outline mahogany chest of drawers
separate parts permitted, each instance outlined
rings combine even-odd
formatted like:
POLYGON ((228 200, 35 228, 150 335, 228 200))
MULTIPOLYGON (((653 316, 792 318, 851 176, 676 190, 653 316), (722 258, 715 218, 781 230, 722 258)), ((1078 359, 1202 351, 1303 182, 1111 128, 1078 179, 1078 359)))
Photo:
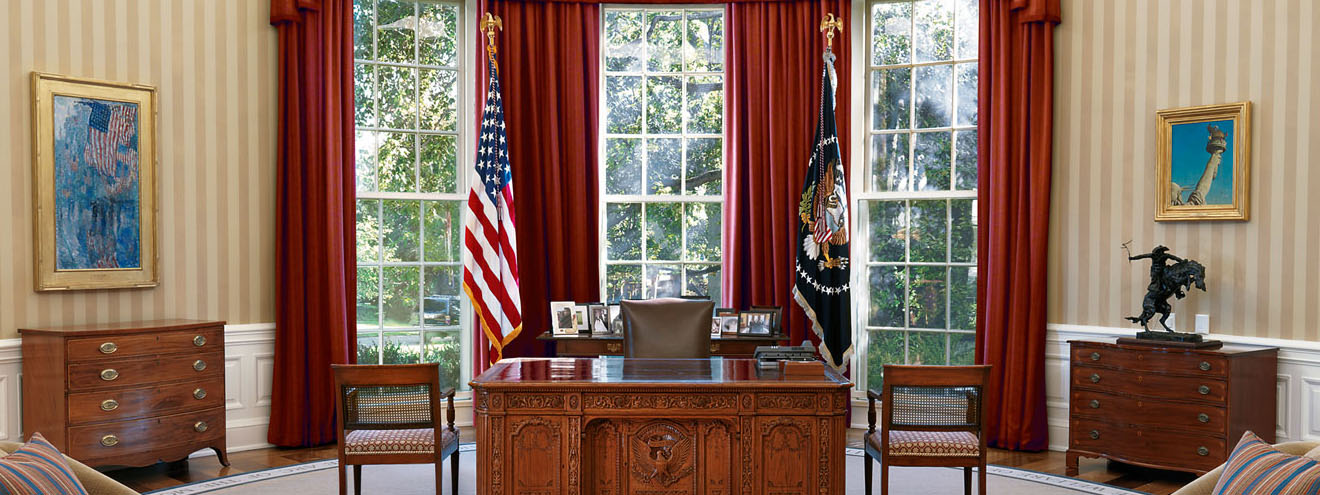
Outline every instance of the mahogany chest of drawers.
POLYGON ((23 382, 23 432, 40 432, 64 453, 90 466, 145 466, 161 461, 177 461, 202 448, 213 448, 223 465, 229 465, 225 449, 225 394, 223 321, 166 320, 145 322, 53 328, 21 329, 23 382))
POLYGON ((1137 465, 1203 474, 1224 462, 1244 431, 1251 430, 1267 442, 1275 441, 1277 348, 1255 349, 1231 346, 1211 350, 1117 344, 1109 342, 1071 341, 1069 448, 1066 455, 1066 474, 1074 477, 1078 471, 1078 457, 1101 457, 1137 465))

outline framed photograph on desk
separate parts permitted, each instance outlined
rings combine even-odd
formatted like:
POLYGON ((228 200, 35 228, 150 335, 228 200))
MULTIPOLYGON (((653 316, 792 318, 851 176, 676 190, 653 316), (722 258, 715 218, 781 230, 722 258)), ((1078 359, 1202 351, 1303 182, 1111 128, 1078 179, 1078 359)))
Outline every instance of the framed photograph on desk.
POLYGON ((739 332, 739 317, 735 314, 733 315, 717 317, 720 321, 720 332, 721 336, 730 337, 736 337, 739 332))
POLYGON ((579 333, 590 333, 587 305, 583 304, 576 304, 574 308, 576 324, 576 331, 579 333))
POLYGON ((592 304, 588 306, 590 334, 595 335, 610 335, 610 323, 609 306, 604 304, 592 304))
POLYGON ((575 304, 573 301, 554 301, 550 303, 552 327, 553 325, 554 335, 577 335, 578 329, 576 314, 574 310, 575 304))
POLYGON ((748 310, 740 313, 739 330, 739 334, 743 335, 760 336, 767 336, 771 335, 774 319, 775 312, 771 310, 748 310))

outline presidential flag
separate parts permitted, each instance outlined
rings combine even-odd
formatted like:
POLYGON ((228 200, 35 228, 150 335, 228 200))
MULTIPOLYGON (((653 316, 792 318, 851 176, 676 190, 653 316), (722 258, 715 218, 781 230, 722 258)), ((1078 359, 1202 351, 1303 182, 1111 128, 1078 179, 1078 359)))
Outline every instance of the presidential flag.
POLYGON ((466 219, 464 243, 469 255, 464 264, 463 287, 472 303, 474 314, 488 348, 486 365, 502 358, 502 349, 518 335, 522 328, 521 307, 516 249, 516 229, 513 186, 505 130, 505 124, 495 55, 491 52, 487 97, 483 113, 474 171, 469 174, 470 189, 468 199, 469 214, 466 219))
POLYGON ((846 190, 847 178, 841 160, 834 109, 833 68, 834 55, 826 50, 818 120, 798 211, 801 220, 796 239, 799 247, 795 262, 796 280, 793 290, 793 298, 803 309, 811 323, 812 328, 821 341, 820 352, 825 361, 837 369, 842 369, 852 353, 850 295, 849 248, 849 214, 846 190))

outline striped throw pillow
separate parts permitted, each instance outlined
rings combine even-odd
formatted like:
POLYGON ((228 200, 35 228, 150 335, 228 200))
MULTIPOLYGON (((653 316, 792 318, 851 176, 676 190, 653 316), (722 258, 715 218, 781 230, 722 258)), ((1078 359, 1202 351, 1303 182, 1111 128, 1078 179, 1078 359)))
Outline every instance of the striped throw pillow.
POLYGON ((1247 431, 1232 452, 1212 495, 1316 494, 1320 494, 1320 461, 1281 452, 1264 442, 1252 432, 1247 431))
POLYGON ((33 433, 29 441, 13 453, 0 458, 0 495, 87 495, 86 491, 77 479, 61 453, 38 433, 33 433))

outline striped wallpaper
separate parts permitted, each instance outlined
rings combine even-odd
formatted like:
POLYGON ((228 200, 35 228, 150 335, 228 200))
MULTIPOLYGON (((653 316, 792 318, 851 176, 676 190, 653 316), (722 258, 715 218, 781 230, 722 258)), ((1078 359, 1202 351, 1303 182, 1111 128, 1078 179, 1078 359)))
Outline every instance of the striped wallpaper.
POLYGON ((107 322, 168 317, 223 319, 235 324, 273 321, 276 88, 276 34, 268 22, 269 0, 8 0, 0 3, 0 67, 5 68, 0 84, 0 203, 8 213, 0 216, 0 338, 15 338, 17 328, 36 325, 107 322), (33 289, 33 236, 31 186, 32 150, 30 72, 35 71, 146 84, 158 87, 160 286, 152 289, 38 294, 33 289))
POLYGON ((1207 267, 1207 292, 1196 292, 1174 304, 1179 331, 1192 331, 1195 313, 1209 314, 1211 333, 1320 341, 1320 193, 1320 168, 1311 171, 1320 155, 1320 75, 1320 5, 1311 0, 1063 0, 1063 22, 1056 31, 1055 139, 1049 258, 1049 323, 1128 327, 1121 317, 1138 313, 1148 274, 1147 263, 1128 263, 1119 245, 1131 239, 1135 250, 1166 244, 1177 254, 1199 260, 1207 267), (1245 223, 1154 223, 1155 111, 1167 108, 1243 101, 1253 102, 1251 220, 1245 223))

